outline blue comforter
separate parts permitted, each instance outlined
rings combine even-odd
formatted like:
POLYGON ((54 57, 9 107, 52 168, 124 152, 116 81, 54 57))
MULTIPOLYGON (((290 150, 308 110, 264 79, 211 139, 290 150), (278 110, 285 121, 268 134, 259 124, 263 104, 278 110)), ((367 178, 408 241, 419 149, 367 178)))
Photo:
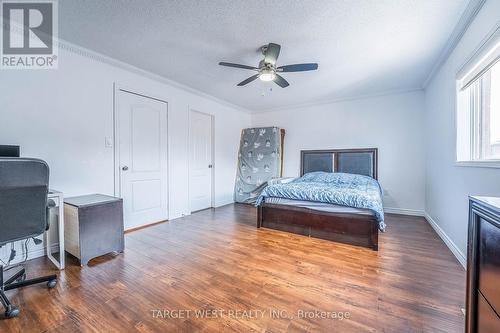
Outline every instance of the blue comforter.
POLYGON ((320 202, 346 206, 363 209, 369 209, 373 211, 379 224, 379 229, 384 232, 385 228, 381 186, 377 181, 371 177, 359 175, 343 173, 311 172, 288 183, 270 185, 266 187, 258 198, 256 205, 259 205, 264 202, 266 197, 275 197, 296 200, 302 200, 320 202))

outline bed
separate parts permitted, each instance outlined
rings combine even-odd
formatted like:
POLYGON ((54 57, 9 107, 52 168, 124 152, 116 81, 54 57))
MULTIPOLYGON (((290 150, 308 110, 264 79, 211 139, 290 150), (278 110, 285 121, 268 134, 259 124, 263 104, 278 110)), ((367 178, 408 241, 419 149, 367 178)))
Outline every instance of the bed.
POLYGON ((382 204, 382 192, 377 181, 377 165, 378 157, 376 148, 360 149, 308 150, 301 151, 301 167, 300 178, 271 182, 258 199, 257 228, 268 228, 370 248, 378 251, 378 232, 385 229, 384 216, 382 204))

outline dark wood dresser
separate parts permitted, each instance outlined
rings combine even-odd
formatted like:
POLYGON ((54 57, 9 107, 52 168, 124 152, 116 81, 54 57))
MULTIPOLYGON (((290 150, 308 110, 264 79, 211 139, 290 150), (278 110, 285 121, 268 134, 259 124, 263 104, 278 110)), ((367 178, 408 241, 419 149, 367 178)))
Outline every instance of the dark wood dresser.
POLYGON ((467 270, 466 332, 495 333, 500 331, 500 212, 500 198, 488 197, 470 197, 469 206, 468 257, 467 270))

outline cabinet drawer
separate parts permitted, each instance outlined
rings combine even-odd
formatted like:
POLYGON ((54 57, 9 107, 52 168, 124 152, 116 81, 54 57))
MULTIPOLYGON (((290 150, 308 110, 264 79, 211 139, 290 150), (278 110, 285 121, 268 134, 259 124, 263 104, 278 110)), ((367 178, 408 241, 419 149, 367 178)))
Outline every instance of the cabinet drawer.
POLYGON ((479 288, 481 292, 491 305, 495 311, 500 312, 500 229, 485 219, 481 218, 479 224, 479 242, 478 246, 479 254, 478 262, 479 266, 479 288))
POLYGON ((478 294, 478 303, 477 307, 478 311, 477 324, 477 333, 495 333, 500 332, 500 319, 490 306, 483 296, 482 296, 480 292, 478 294))

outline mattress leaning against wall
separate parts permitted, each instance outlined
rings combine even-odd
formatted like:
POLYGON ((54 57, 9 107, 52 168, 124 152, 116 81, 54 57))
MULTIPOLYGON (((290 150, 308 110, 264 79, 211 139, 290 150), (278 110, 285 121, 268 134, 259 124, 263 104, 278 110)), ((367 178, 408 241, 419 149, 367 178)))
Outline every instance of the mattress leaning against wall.
POLYGON ((234 198, 235 202, 253 204, 269 180, 277 177, 281 177, 282 171, 284 130, 277 127, 264 127, 262 128, 249 128, 242 130, 238 159, 234 198))

